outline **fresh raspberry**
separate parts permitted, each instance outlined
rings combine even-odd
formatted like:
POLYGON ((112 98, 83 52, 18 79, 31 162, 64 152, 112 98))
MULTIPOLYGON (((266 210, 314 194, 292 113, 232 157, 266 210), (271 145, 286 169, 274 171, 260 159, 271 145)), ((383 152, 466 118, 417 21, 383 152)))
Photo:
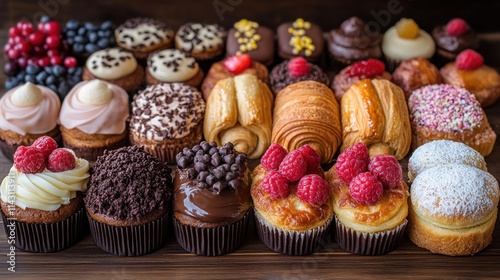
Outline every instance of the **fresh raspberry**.
POLYGON ((262 185, 265 191, 274 199, 278 199, 287 197, 289 192, 289 188, 287 180, 276 170, 269 170, 265 176, 262 181, 262 185))
POLYGON ((361 142, 357 142, 357 143, 347 148, 342 154, 349 157, 359 159, 363 161, 367 164, 369 164, 370 160, 369 150, 365 144, 361 142))
POLYGON ((21 172, 29 174, 42 172, 45 168, 45 161, 43 153, 33 147, 21 146, 17 148, 17 149, 13 156, 14 162, 14 166, 21 172))
POLYGON ((261 160, 261 164, 268 170, 278 170, 280 164, 287 154, 287 150, 283 148, 283 147, 276 143, 272 143, 265 153, 262 157, 261 160))
POLYGON ((482 66, 484 62, 482 55, 481 55, 475 51, 470 49, 466 49, 457 55, 456 60, 456 65, 459 69, 464 70, 474 70, 482 66))
POLYGON ((307 162, 299 151, 295 150, 295 151, 291 152, 285 156, 279 167, 278 171, 282 174, 284 178, 291 182, 296 181, 305 175, 307 170, 307 162))
POLYGON ((319 167, 321 161, 321 157, 319 153, 310 146, 310 145, 307 144, 297 149, 302 155, 307 163, 307 174, 314 173, 319 167))
POLYGON ((302 201, 317 205, 323 205, 328 200, 329 196, 329 190, 328 186, 324 180, 318 175, 314 174, 309 174, 301 178, 298 184, 297 191, 297 195, 302 201))
POLYGON ((298 57, 291 59, 288 64, 288 69, 291 76, 297 78, 302 77, 310 73, 310 68, 311 68, 308 62, 302 57, 298 57))
POLYGON ((366 172, 358 175, 352 180, 349 186, 349 191, 352 198, 361 203, 369 205, 373 205, 379 201, 383 194, 383 186, 381 182, 370 172, 366 172))
POLYGON ((375 59, 369 59, 360 61, 353 64, 345 73, 349 77, 358 77, 371 78, 384 73, 385 69, 385 64, 379 60, 375 59))
POLYGON ((47 159, 53 150, 57 149, 57 142, 52 138, 48 136, 42 136, 35 140, 31 147, 33 147, 39 150, 44 155, 45 159, 47 159))
POLYGON ((337 176, 343 181, 348 184, 350 183, 353 178, 359 174, 367 171, 369 162, 369 152, 366 146, 361 142, 359 142, 346 149, 344 152, 340 154, 335 165, 337 176))
POLYGON ((469 32, 469 27, 468 25, 463 19, 459 18, 455 18, 451 20, 450 20, 446 26, 445 29, 447 34, 451 35, 452 36, 459 36, 464 35, 469 32))
POLYGON ((249 54, 241 54, 241 55, 237 55, 231 56, 227 58, 223 61, 223 64, 228 71, 235 75, 239 74, 250 67, 252 63, 252 60, 249 54))
POLYGON ((73 154, 68 150, 63 148, 57 148, 49 155, 47 165, 47 169, 53 172, 61 172, 75 168, 76 163, 75 162, 75 158, 73 154))
POLYGON ((375 155, 371 160, 368 166, 368 170, 382 183, 384 187, 391 188, 397 187, 402 179, 402 171, 401 167, 399 163, 395 157, 390 155, 375 155))

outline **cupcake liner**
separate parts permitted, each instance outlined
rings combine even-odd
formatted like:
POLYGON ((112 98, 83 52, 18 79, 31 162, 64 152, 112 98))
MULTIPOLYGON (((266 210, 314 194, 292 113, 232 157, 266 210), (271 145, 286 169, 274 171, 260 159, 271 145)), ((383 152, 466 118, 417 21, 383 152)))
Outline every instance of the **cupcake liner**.
POLYGON ((117 142, 109 144, 109 145, 102 147, 88 148, 90 147, 78 147, 70 145, 63 141, 63 143, 64 147, 68 148, 74 151, 77 157, 83 158, 89 161, 96 161, 98 156, 102 155, 103 154, 105 150, 113 150, 128 145, 128 139, 129 138, 125 137, 123 139, 117 142))
POLYGON ((248 225, 252 211, 248 210, 240 220, 232 224, 211 228, 199 228, 183 224, 173 216, 173 222, 176 239, 179 244, 186 251, 197 255, 206 256, 218 256, 233 252, 240 247, 244 240, 248 229, 248 225))
POLYGON ((83 208, 78 211, 63 221, 47 224, 43 224, 21 222, 7 218, 4 213, 0 210, 2 218, 5 232, 8 239, 12 232, 15 239, 15 246, 19 249, 25 251, 43 253, 60 251, 73 245, 81 239, 83 231, 83 208), (14 221, 15 227, 8 226, 14 221))
POLYGON ((324 225, 316 228, 310 229, 304 232, 292 231, 284 230, 268 224, 259 215, 255 210, 255 222, 258 235, 260 240, 273 251, 288 255, 306 255, 314 253, 320 246, 320 241, 324 241, 327 237, 332 220, 332 218, 326 221, 324 225))
POLYGON ((102 223, 95 220, 87 213, 88 220, 91 234, 95 244, 104 251, 111 254, 121 256, 138 256, 150 253, 160 248, 166 240, 167 235, 168 213, 164 214, 161 218, 138 226, 113 226, 102 223))
MULTIPOLYGON (((4 140, 5 139, 0 139, 0 148, 1 152, 5 155, 5 157, 11 161, 13 161, 13 156, 16 150, 19 146, 18 144, 9 143, 4 140)), ((46 134, 51 137, 60 145, 62 144, 62 138, 61 134, 57 128, 57 130, 54 136, 52 131, 46 134)), ((27 141, 30 143, 26 143, 26 145, 30 145, 39 137, 35 137, 27 141)))
POLYGON ((404 234, 408 222, 406 219, 398 226, 391 230, 375 233, 370 233, 360 232, 344 226, 335 215, 336 233, 336 240, 339 246, 346 251, 360 255, 380 255, 388 253, 396 248, 404 234))

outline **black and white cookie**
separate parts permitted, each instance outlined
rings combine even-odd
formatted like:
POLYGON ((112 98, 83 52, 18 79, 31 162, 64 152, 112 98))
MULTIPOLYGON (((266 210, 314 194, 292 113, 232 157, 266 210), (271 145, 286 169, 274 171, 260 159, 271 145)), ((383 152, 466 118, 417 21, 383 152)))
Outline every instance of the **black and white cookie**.
POLYGON ((175 44, 176 48, 184 52, 188 53, 196 59, 201 60, 211 59, 219 55, 223 52, 226 35, 226 32, 224 28, 216 24, 188 23, 180 27, 175 37, 175 44))

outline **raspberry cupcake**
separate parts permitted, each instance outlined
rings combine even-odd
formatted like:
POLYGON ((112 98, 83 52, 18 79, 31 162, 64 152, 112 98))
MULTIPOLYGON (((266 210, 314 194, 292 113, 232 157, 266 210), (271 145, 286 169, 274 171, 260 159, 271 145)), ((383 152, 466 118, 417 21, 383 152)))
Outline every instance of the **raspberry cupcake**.
POLYGON ((406 99, 408 99, 411 93, 415 90, 421 87, 428 85, 434 84, 438 84, 442 83, 442 79, 441 75, 436 67, 429 60, 422 58, 415 58, 403 61, 394 71, 392 75, 392 82, 399 86, 403 91, 405 95, 406 99))
POLYGON ((263 26, 256 22, 245 19, 242 19, 235 23, 228 33, 226 48, 226 52, 228 56, 232 56, 247 53, 253 60, 270 67, 274 61, 274 52, 275 48, 274 33, 270 28, 263 26))
POLYGON ((329 80, 327 76, 323 70, 318 66, 312 63, 310 63, 305 59, 301 57, 297 57, 283 62, 277 65, 271 70, 270 75, 270 80, 271 88, 275 95, 276 95, 284 88, 289 85, 303 81, 310 80, 318 82, 329 86, 329 80))
POLYGON ((286 59, 291 59, 298 56, 303 56, 308 62, 318 62, 323 55, 324 45, 324 39, 322 31, 319 25, 305 20, 300 17, 293 22, 282 23, 277 29, 278 45, 278 53, 281 58, 286 59))
POLYGON ((137 256, 147 254, 159 249, 166 239, 167 235, 168 212, 170 203, 172 181, 170 168, 148 153, 143 148, 135 146, 127 146, 116 150, 108 151, 98 158, 91 171, 88 190, 85 197, 85 204, 92 237, 96 245, 103 250, 111 254, 123 256, 137 256))
POLYGON ((441 25, 434 28, 432 32, 432 36, 436 44, 437 63, 441 66, 449 62, 454 61, 457 55, 465 49, 477 49, 479 46, 479 39, 476 33, 471 28, 466 21, 460 18, 454 18, 445 25, 441 25))
POLYGON ((14 224, 16 235, 15 241, 12 245, 24 251, 35 252, 53 252, 62 250, 71 246, 82 238, 84 213, 83 206, 83 194, 87 189, 89 163, 85 159, 77 158, 71 150, 58 148, 55 140, 47 136, 43 136, 35 140, 32 146, 19 146, 14 155, 14 164, 7 175, 3 180, 0 188, 2 216, 5 233, 12 232, 12 228, 6 227, 14 224))
POLYGON ((333 217, 333 202, 330 189, 324 179, 324 174, 319 165, 321 158, 319 154, 308 145, 303 146, 296 150, 289 153, 278 144, 273 143, 261 159, 261 164, 256 167, 252 174, 252 181, 251 194, 253 201, 257 232, 261 241, 272 250, 287 255, 306 255, 315 252, 328 234, 333 217))
POLYGON ((203 142, 190 148, 185 148, 176 156, 177 168, 174 184, 173 215, 174 231, 178 242, 182 248, 191 253, 207 256, 216 256, 226 254, 234 251, 242 244, 245 238, 251 214, 250 183, 250 171, 248 167, 246 154, 235 151, 232 143, 229 142, 218 148, 216 142, 203 142))
POLYGON ((327 180, 333 191, 333 196, 336 227, 336 240, 341 248, 352 253, 362 255, 379 255, 388 253, 396 248, 404 234, 407 223, 409 189, 403 180, 401 167, 395 157, 390 155, 376 155, 370 159, 367 147, 359 142, 340 154, 335 165, 327 172, 327 180))
POLYGON ((153 84, 181 82, 194 87, 199 87, 203 79, 204 74, 195 59, 176 49, 167 49, 150 54, 147 61, 146 76, 146 81, 149 85, 153 84))

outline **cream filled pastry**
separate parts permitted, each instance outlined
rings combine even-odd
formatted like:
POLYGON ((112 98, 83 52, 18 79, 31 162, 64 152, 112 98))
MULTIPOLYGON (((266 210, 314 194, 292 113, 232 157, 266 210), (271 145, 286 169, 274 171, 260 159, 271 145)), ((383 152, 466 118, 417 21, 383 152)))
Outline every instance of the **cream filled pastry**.
POLYGON ((152 53, 148 58, 146 80, 148 84, 156 84, 164 82, 169 83, 182 82, 192 86, 198 86, 201 84, 203 77, 203 73, 195 59, 179 50, 175 49, 168 49, 152 53))

